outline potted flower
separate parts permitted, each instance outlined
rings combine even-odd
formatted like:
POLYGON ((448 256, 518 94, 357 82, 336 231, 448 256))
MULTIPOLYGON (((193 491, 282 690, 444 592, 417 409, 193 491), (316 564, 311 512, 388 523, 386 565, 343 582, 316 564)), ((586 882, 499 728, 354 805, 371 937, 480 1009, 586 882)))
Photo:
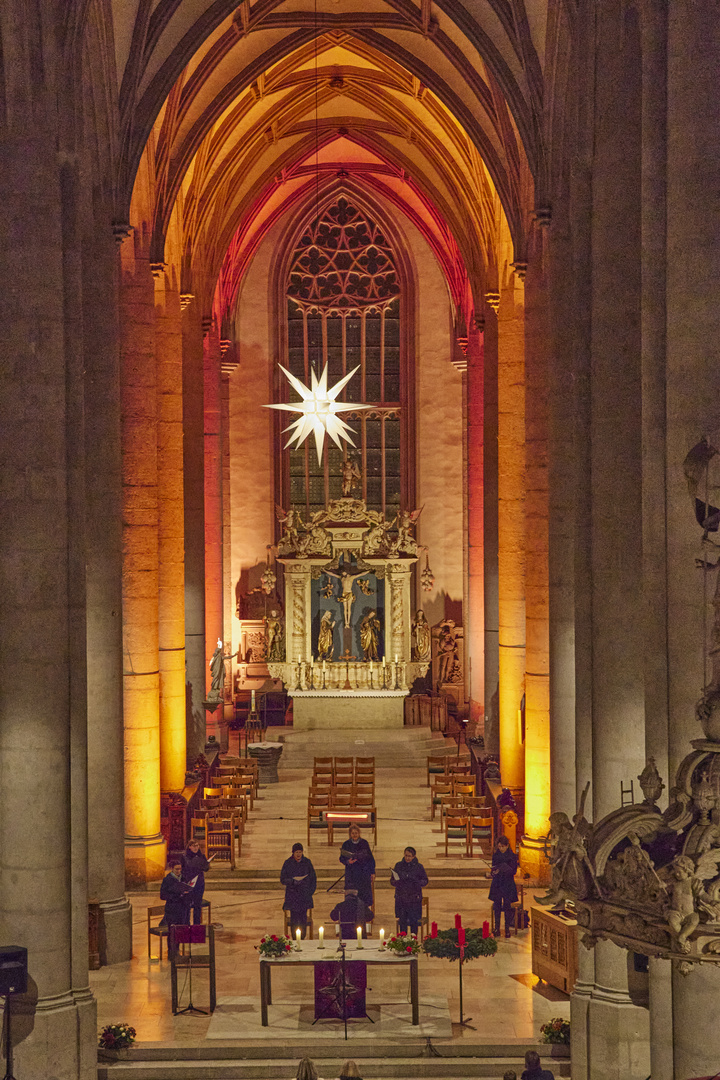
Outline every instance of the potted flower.
POLYGON ((264 936, 255 948, 260 952, 261 957, 268 959, 276 959, 284 956, 288 954, 292 951, 293 945, 292 940, 284 935, 279 935, 273 934, 264 936))
POLYGON ((98 1047, 98 1059, 102 1061, 113 1061, 129 1057, 129 1048, 136 1039, 136 1030, 126 1023, 106 1025, 102 1030, 99 1036, 98 1047))
POLYGON ((399 934, 391 936, 386 942, 385 948, 399 955, 415 956, 419 954, 420 950, 420 944, 415 934, 409 933, 405 934, 399 934))
POLYGON ((541 1026, 540 1030, 542 1041, 546 1043, 552 1044, 551 1056, 558 1057, 569 1057, 570 1037, 571 1028, 569 1020, 562 1018, 553 1018, 541 1026))

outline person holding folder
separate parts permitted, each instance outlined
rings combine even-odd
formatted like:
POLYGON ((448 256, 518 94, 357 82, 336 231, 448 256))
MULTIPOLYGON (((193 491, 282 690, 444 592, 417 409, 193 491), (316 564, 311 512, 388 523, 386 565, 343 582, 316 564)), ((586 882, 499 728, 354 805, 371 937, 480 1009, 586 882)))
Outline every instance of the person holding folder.
POLYGON ((301 931, 301 937, 305 938, 307 923, 307 910, 314 907, 313 896, 317 885, 316 874, 312 863, 304 854, 303 846, 300 842, 293 844, 291 857, 284 862, 280 876, 280 881, 285 887, 284 909, 289 910, 293 937, 298 927, 301 931))

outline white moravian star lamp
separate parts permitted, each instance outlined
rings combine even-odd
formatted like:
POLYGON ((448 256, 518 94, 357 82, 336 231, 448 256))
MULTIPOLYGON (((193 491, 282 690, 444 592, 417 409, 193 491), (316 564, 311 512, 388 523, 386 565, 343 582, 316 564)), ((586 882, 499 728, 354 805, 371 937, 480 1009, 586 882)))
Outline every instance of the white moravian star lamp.
POLYGON ((358 369, 358 365, 329 390, 327 384, 328 367, 326 363, 319 380, 312 369, 310 389, 280 364, 278 365, 301 398, 301 402, 272 404, 264 407, 302 414, 283 431, 291 433, 285 448, 292 445, 297 449, 301 446, 310 434, 314 433, 318 460, 321 464, 325 433, 329 435, 338 447, 342 450, 341 438, 355 447, 352 437, 353 431, 340 417, 339 413, 371 408, 363 404, 336 402, 337 397, 358 369))

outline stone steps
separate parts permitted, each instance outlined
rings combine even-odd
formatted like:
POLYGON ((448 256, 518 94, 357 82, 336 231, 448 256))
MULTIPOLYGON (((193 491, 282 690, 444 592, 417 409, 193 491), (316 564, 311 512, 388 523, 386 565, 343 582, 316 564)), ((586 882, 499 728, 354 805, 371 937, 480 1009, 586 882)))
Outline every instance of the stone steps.
MULTIPOLYGON (((500 1080, 507 1069, 515 1069, 520 1076, 526 1044, 440 1044, 433 1047, 438 1056, 429 1056, 427 1047, 406 1043, 360 1042, 351 1038, 347 1043, 339 1039, 322 1043, 304 1044, 300 1041, 283 1044, 231 1044, 188 1046, 148 1044, 133 1047, 127 1060, 98 1065, 98 1080, 266 1080, 291 1080, 296 1074, 297 1064, 301 1057, 310 1056, 322 1077, 338 1077, 344 1060, 355 1059, 364 1080, 463 1080, 474 1077, 500 1080)), ((571 1076, 569 1057, 552 1058, 547 1046, 537 1047, 546 1065, 558 1078, 571 1076)))
MULTIPOLYGON (((457 747, 453 739, 445 738, 441 732, 432 732, 427 727, 408 727, 391 729, 340 729, 332 731, 332 751, 334 756, 374 756, 376 767, 409 768, 425 767, 428 755, 442 754, 457 755, 457 747)), ((312 768, 315 756, 326 756, 328 749, 328 733, 320 731, 296 731, 285 729, 281 738, 285 745, 280 763, 280 769, 312 768)))
MULTIPOLYGON (((277 866, 266 870, 256 869, 242 869, 238 867, 235 871, 222 869, 214 870, 207 879, 207 891, 241 889, 245 892, 262 891, 282 892, 284 887, 280 885, 277 866)), ((490 880, 485 871, 479 867, 438 868, 434 866, 429 874, 430 881, 425 890, 430 891, 438 889, 465 889, 470 887, 482 890, 489 888, 490 880)), ((318 890, 320 894, 337 879, 342 869, 333 867, 329 870, 316 867, 318 890)), ((376 890, 391 890, 391 885, 386 875, 378 874, 375 884, 376 890)), ((307 853, 312 857, 312 846, 307 853)))

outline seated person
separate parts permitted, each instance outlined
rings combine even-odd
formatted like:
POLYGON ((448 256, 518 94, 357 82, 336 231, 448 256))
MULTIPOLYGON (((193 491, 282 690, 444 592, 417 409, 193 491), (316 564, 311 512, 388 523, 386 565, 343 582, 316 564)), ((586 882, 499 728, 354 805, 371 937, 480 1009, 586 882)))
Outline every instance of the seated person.
POLYGON ((330 916, 334 922, 340 922, 341 939, 349 940, 356 937, 356 930, 357 926, 362 926, 362 937, 366 938, 366 923, 372 921, 373 914, 370 908, 359 898, 357 889, 345 889, 345 899, 334 908, 330 916))

